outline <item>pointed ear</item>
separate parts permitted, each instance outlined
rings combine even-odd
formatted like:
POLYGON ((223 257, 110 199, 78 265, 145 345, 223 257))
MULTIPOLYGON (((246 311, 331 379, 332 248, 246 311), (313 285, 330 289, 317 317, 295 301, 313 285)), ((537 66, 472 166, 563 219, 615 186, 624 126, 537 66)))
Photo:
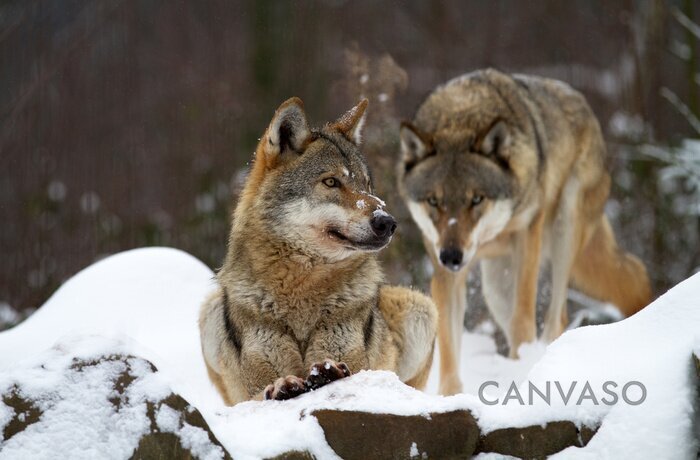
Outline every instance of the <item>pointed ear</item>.
POLYGON ((304 148, 311 135, 301 99, 294 97, 284 102, 277 110, 274 115, 266 132, 267 140, 265 152, 268 164, 272 164, 284 156, 289 154, 300 153, 304 148))
POLYGON ((477 144, 477 151, 479 151, 486 155, 490 155, 497 154, 502 148, 510 144, 510 133, 505 121, 499 120, 489 128, 477 144))
POLYGON ((357 145, 361 143, 362 130, 364 126, 366 109, 368 105, 368 99, 362 99, 357 105, 348 111, 332 124, 331 127, 341 132, 350 141, 357 145))
POLYGON ((401 123, 400 134, 400 139, 402 158, 404 165, 406 171, 410 170, 418 163, 433 153, 433 148, 431 136, 427 133, 423 132, 409 122, 405 121, 401 123))

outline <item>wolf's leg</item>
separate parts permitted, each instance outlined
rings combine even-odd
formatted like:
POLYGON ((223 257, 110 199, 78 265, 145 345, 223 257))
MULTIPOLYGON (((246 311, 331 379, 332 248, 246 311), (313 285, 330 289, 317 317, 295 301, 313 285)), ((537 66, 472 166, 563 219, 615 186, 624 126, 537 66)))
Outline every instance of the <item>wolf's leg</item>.
POLYGON ((231 406, 235 402, 229 397, 228 392, 224 383, 223 377, 212 369, 210 365, 205 361, 206 366, 208 375, 210 379, 221 396, 224 401, 225 405, 231 406))
POLYGON ((420 368, 417 374, 413 377, 405 382, 408 385, 417 389, 423 390, 427 383, 432 365, 433 361, 434 351, 434 342, 433 346, 430 351, 423 364, 420 368))
POLYGON ((536 305, 537 283, 540 266, 542 235, 544 220, 544 213, 540 212, 533 220, 528 228, 516 236, 513 257, 516 278, 515 285, 516 296, 513 313, 510 324, 510 358, 518 358, 518 349, 521 344, 534 341, 536 337, 536 305))
POLYGON ((431 293, 439 312, 438 337, 440 352, 440 394, 447 395, 458 393, 462 391, 462 386, 459 376, 460 350, 463 330, 464 316, 467 306, 466 279, 468 272, 466 268, 457 273, 449 272, 438 264, 434 262, 435 270, 431 283, 431 293))
POLYGON ((231 405, 237 402, 234 396, 229 393, 223 374, 225 373, 222 363, 223 353, 221 348, 224 338, 222 334, 224 327, 222 323, 223 313, 223 297, 221 291, 218 289, 208 297, 203 304, 200 311, 199 323, 202 351, 208 374, 210 379, 226 404, 231 405))
POLYGON ((612 303, 618 307, 625 316, 630 316, 648 304, 651 298, 651 290, 649 280, 645 266, 638 258, 620 249, 615 240, 614 234, 607 218, 603 214, 595 224, 591 232, 592 236, 583 247, 574 261, 572 273, 573 285, 591 297, 612 303))
POLYGON ((380 289, 379 306, 398 351, 398 357, 395 370, 400 379, 418 388, 422 388, 425 384, 432 359, 438 316, 437 310, 431 299, 420 293, 407 288, 392 286, 385 286, 380 289))
POLYGON ((269 384, 273 383, 282 376, 290 376, 305 377, 306 373, 298 344, 293 338, 266 324, 260 324, 250 327, 256 331, 253 336, 246 336, 242 351, 236 356, 229 358, 229 362, 234 364, 228 366, 226 375, 232 383, 240 382, 247 393, 247 399, 260 399, 264 397, 265 390, 269 384))
POLYGON ((580 248, 583 235, 583 226, 587 224, 583 222, 580 212, 581 200, 580 185, 578 180, 572 176, 567 182, 562 191, 557 209, 552 222, 549 234, 549 240, 551 263, 551 298, 549 307, 545 315, 542 338, 546 343, 550 343, 560 336, 566 326, 567 317, 566 312, 567 293, 573 262, 580 248))
POLYGON ((515 272, 513 268, 513 263, 511 255, 500 256, 502 257, 483 259, 480 262, 482 285, 482 292, 491 313, 494 319, 506 336, 509 345, 512 345, 512 340, 510 336, 510 321, 513 313, 515 281, 515 272))
MULTIPOLYGON (((239 356, 240 350, 235 350, 227 333, 224 321, 224 302, 222 292, 218 289, 206 299, 201 308, 200 313, 199 323, 202 351, 209 377, 221 395, 227 405, 231 405, 250 399, 262 399, 262 394, 254 395, 254 391, 249 390, 249 386, 243 377, 248 374, 244 370, 239 356)), ((273 374, 269 381, 261 382, 262 387, 278 375, 273 374)))
POLYGON ((280 375, 291 374, 299 374, 303 373, 298 347, 290 338, 276 331, 263 328, 257 330, 256 340, 246 343, 245 350, 241 351, 240 344, 244 338, 230 335, 234 331, 228 331, 224 322, 224 302, 222 292, 218 290, 204 302, 201 308, 199 322, 202 351, 210 378, 228 405, 251 399, 262 399, 264 395, 263 391, 267 385, 274 382, 280 375))

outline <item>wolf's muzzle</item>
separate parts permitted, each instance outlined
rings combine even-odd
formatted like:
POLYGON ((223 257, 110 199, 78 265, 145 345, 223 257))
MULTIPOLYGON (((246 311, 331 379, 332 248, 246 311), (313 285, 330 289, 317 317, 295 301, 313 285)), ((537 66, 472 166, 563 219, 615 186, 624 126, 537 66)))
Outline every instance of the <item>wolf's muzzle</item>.
POLYGON ((390 215, 386 213, 374 216, 370 221, 370 225, 375 235, 379 238, 383 239, 392 236, 396 229, 397 224, 394 218, 390 215))
POLYGON ((453 271, 457 271, 461 269, 462 265, 463 258, 463 254, 462 250, 449 248, 447 249, 441 249, 439 257, 440 261, 444 266, 453 271))

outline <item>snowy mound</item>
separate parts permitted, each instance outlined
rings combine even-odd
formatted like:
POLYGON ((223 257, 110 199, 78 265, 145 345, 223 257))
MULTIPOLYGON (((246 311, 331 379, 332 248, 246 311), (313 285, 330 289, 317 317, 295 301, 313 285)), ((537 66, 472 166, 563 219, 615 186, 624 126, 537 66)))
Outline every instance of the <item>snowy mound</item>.
MULTIPOLYGON (((210 388, 200 349, 199 334, 197 325, 199 305, 214 285, 213 272, 199 261, 185 252, 168 248, 147 248, 127 251, 100 261, 81 271, 69 280, 32 316, 16 327, 0 334, 0 371, 49 348, 61 340, 83 335, 96 335, 121 341, 136 355, 151 361, 168 379, 179 394, 196 393, 201 387, 210 388)), ((218 395, 207 392, 218 403, 218 395)))
MULTIPOLYGON (((204 440, 205 427, 187 429, 186 417, 165 409, 152 412, 157 430, 176 432, 182 445, 195 446, 193 439, 200 439, 199 457, 220 457, 215 439, 235 458, 265 458, 292 451, 306 451, 319 458, 338 458, 313 412, 324 409, 421 416, 467 409, 477 419, 482 435, 566 420, 598 430, 586 447, 572 447, 557 455, 561 458, 694 458, 697 449, 692 432, 697 379, 691 353, 700 350, 700 274, 688 279, 630 319, 615 324, 587 327, 567 332, 551 346, 531 345, 525 361, 511 361, 498 355, 487 337, 468 333, 464 357, 469 394, 441 398, 406 387, 390 372, 363 372, 287 402, 249 402, 226 408, 208 379, 201 355, 197 322, 199 304, 214 286, 213 273, 195 258, 174 249, 152 248, 129 251, 103 260, 77 274, 26 322, 0 335, 0 434, 12 424, 35 417, 22 433, 0 441, 0 458, 67 456, 74 445, 115 446, 107 456, 101 451, 92 457, 127 458, 141 442, 148 424, 143 408, 173 393, 200 411, 213 436, 204 440), (128 368, 133 380, 123 412, 110 406, 115 397, 115 380, 128 368), (145 362, 136 358, 99 360, 85 373, 78 375, 73 361, 95 359, 99 356, 133 356, 152 362, 159 372, 147 372, 145 362), (642 403, 630 404, 621 399, 622 387, 631 381, 642 383, 645 392, 642 403), (8 401, 15 396, 32 400, 40 411, 20 415, 8 401), (530 383, 542 391, 550 384, 552 401, 527 400, 530 383), (609 405, 602 401, 604 383, 616 382, 617 403, 609 405), (577 382, 567 404, 558 395, 557 384, 567 391, 577 382), (72 441, 50 444, 48 434, 61 433, 72 441), (487 391, 478 398, 478 386, 493 380, 487 391), (592 389, 593 398, 581 390, 587 382, 592 389), (515 391, 526 401, 521 405, 513 395, 515 391), (198 435, 181 435, 184 428, 198 435), (87 441, 92 432, 98 441, 87 441), (83 434, 81 424, 91 426, 83 434)), ((642 397, 637 385, 626 395, 636 402, 642 397)))
MULTIPOLYGON (((696 458, 698 447, 694 423, 698 402, 698 374, 695 368, 693 354, 700 343, 700 272, 676 286, 633 317, 617 323, 579 328, 569 331, 548 347, 544 356, 531 370, 526 380, 542 390, 549 381, 553 394, 551 407, 538 398, 533 405, 496 405, 484 412, 479 425, 486 431, 507 426, 523 426, 555 420, 572 420, 582 424, 601 425, 593 440, 584 449, 566 449, 557 458, 696 458), (564 404, 555 387, 557 382, 567 391, 575 381, 577 385, 569 404, 564 404), (608 386, 617 396, 616 404, 609 405, 605 403, 614 399, 601 390, 606 382, 613 382, 618 387, 608 386), (586 382, 593 389, 594 397, 578 402, 586 382), (628 393, 629 403, 623 400, 623 386, 630 384, 628 393)), ((522 384, 520 394, 527 395, 529 386, 522 384)))
POLYGON ((212 434, 195 408, 173 393, 165 379, 147 361, 133 356, 119 343, 101 338, 91 337, 63 343, 26 362, 22 366, 0 375, 0 392, 3 402, 0 406, 0 431, 3 441, 0 445, 0 458, 54 459, 58 457, 77 459, 118 458, 154 458, 160 454, 184 456, 190 455, 211 460, 224 458, 224 450, 212 434))

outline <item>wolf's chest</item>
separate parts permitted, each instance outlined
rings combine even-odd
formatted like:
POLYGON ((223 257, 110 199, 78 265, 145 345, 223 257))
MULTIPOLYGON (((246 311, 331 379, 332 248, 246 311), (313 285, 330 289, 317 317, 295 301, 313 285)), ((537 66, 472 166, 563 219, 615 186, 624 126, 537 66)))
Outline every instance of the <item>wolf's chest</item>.
POLYGON ((321 315, 319 302, 314 302, 310 299, 301 299, 290 296, 276 297, 266 295, 259 304, 259 312, 261 317, 267 318, 271 321, 278 324, 282 329, 296 337, 299 340, 304 340, 308 338, 310 332, 318 322, 321 315))
POLYGON ((304 299, 292 298, 277 299, 273 302, 262 303, 262 313, 269 316, 281 329, 298 343, 302 356, 311 342, 317 337, 330 334, 331 335, 340 333, 336 329, 348 323, 352 323, 357 309, 348 304, 346 300, 337 298, 333 296, 325 296, 321 298, 308 298, 304 299))

